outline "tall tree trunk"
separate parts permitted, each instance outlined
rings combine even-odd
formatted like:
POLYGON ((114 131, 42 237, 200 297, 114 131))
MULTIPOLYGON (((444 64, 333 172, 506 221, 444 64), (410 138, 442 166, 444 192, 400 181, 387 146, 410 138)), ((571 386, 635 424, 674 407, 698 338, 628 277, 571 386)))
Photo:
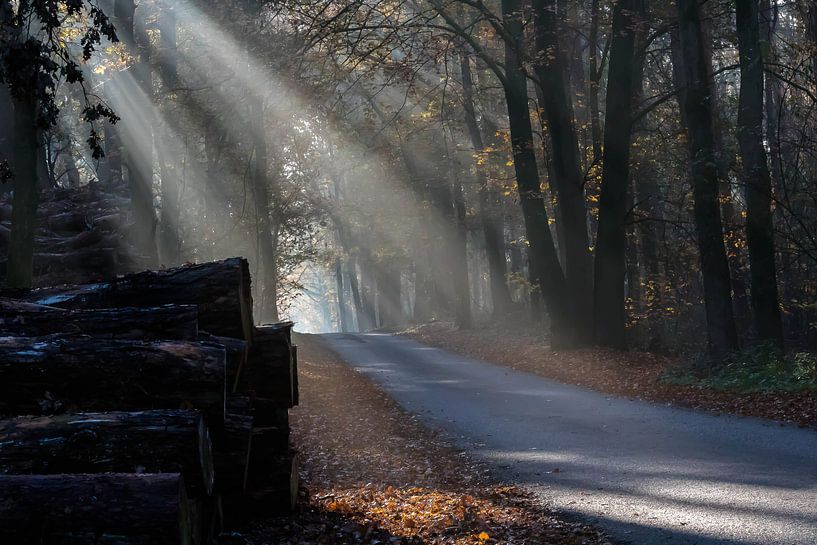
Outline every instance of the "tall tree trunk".
POLYGON ((264 124, 264 111, 262 99, 254 96, 251 100, 251 118, 253 151, 254 155, 252 179, 253 183, 253 193, 256 209, 257 229, 260 257, 263 273, 261 322, 278 322, 279 318, 277 302, 277 289, 278 275, 275 251, 275 245, 272 232, 273 227, 270 218, 270 199, 268 185, 268 152, 264 124))
POLYGON ((341 259, 339 257, 335 259, 334 271, 336 283, 336 298, 338 310, 338 326, 340 332, 345 333, 350 332, 349 321, 349 316, 345 289, 344 284, 343 268, 341 259))
MULTIPOLYGON (((504 245, 504 238, 500 224, 503 219, 497 214, 498 194, 491 187, 483 165, 478 160, 474 162, 479 192, 479 209, 489 273, 489 280, 493 313, 495 317, 502 316, 510 310, 511 304, 510 293, 506 282, 507 270, 504 245)), ((473 149, 477 157, 485 152, 484 142, 477 118, 475 108, 473 80, 469 56, 463 47, 460 52, 460 63, 464 95, 463 100, 464 117, 473 149)))
POLYGON ((709 352, 713 358, 720 359, 738 348, 738 343, 732 305, 730 272, 725 249, 719 202, 719 185, 712 98, 712 92, 705 54, 704 34, 702 30, 698 0, 677 0, 682 65, 685 85, 684 102, 687 117, 691 175, 693 187, 694 213, 704 286, 709 352))
MULTIPOLYGON (((14 127, 14 107, 9 88, 4 84, 0 86, 0 127, 14 127)), ((11 166, 11 162, 13 158, 13 132, 4 130, 0 132, 0 163, 6 162, 7 166, 11 166)), ((0 185, 0 195, 10 189, 10 183, 6 185, 0 185)))
POLYGON ((372 275, 367 267, 371 267, 370 262, 360 263, 361 275, 361 304, 364 317, 365 329, 370 330, 377 327, 377 319, 375 305, 375 287, 373 283, 372 275))
POLYGON ((558 204, 564 232, 564 268, 569 298, 576 314, 575 331, 578 343, 588 342, 592 335, 592 313, 593 273, 587 228, 587 213, 583 190, 583 179, 573 107, 566 71, 566 64, 560 47, 555 0, 533 0, 536 52, 535 68, 542 91, 543 106, 545 111, 553 154, 553 167, 558 204))
POLYGON ((751 297, 755 330, 759 338, 783 348, 783 336, 777 287, 774 240, 771 209, 771 179, 763 139, 763 111, 764 89, 763 60, 760 45, 758 0, 737 0, 736 5, 736 16, 740 57, 741 77, 738 124, 738 135, 746 196, 747 209, 746 226, 750 265, 751 297))
MULTIPOLYGON (((713 120, 713 127, 715 147, 715 158, 719 183, 719 198, 722 223, 727 251, 727 258, 730 270, 732 291, 734 295, 734 305, 738 310, 738 317, 749 317, 750 313, 744 270, 737 231, 737 227, 742 221, 736 207, 729 181, 730 171, 730 159, 724 145, 723 126, 720 116, 718 91, 715 83, 712 60, 711 22, 705 15, 701 21, 702 33, 703 51, 709 88, 712 93, 710 97, 713 120)), ((683 72, 683 64, 680 38, 676 29, 671 34, 671 52, 673 59, 673 78, 678 91, 678 100, 682 123, 685 128, 689 127, 688 114, 686 108, 686 84, 683 72)))
MULTIPOLYGON (((104 135, 105 155, 102 161, 100 171, 100 181, 106 184, 111 188, 122 188, 124 181, 123 176, 122 153, 123 153, 121 137, 119 127, 107 120, 103 124, 104 135)), ((117 86, 115 79, 119 76, 115 73, 111 75, 111 80, 106 81, 103 86, 103 93, 107 100, 115 105, 119 99, 117 93, 117 86)))
POLYGON ((364 312, 357 272, 357 258, 353 255, 347 259, 345 273, 349 280, 349 284, 353 305, 355 312, 355 316, 357 327, 357 331, 365 331, 371 327, 368 323, 364 312))
MULTIPOLYGON (((538 169, 534 152, 533 136, 528 103, 527 78, 523 71, 519 55, 523 46, 522 0, 502 0, 502 11, 506 29, 513 38, 513 42, 505 42, 505 80, 503 84, 507 104, 515 173, 525 226, 526 238, 529 245, 530 276, 533 287, 540 292, 547 305, 551 320, 551 342, 554 346, 575 345, 576 334, 574 309, 569 306, 566 291, 566 285, 550 229, 541 189, 538 169)), ((532 298, 539 297, 539 293, 533 293, 532 298)))
MULTIPOLYGON (((153 202, 153 152, 151 88, 150 68, 147 57, 148 38, 141 22, 138 39, 135 33, 135 0, 115 0, 115 23, 118 35, 128 49, 137 59, 132 69, 133 77, 139 89, 133 89, 119 77, 118 92, 126 94, 132 97, 129 105, 131 109, 123 122, 124 130, 122 134, 124 157, 128 172, 128 181, 135 225, 134 242, 139 252, 151 259, 157 258, 157 250, 155 238, 156 224, 153 202)), ((123 103, 129 103, 128 98, 124 97, 123 103)))
POLYGON ((602 128, 599 103, 599 90, 601 73, 599 69, 598 54, 598 42, 600 11, 600 0, 591 0, 591 18, 589 34, 588 68, 589 76, 587 80, 587 96, 591 127, 591 135, 593 154, 593 162, 596 163, 602 159, 602 128))
MULTIPOLYGON (((161 168, 161 205, 159 233, 159 255, 161 263, 167 265, 177 265, 179 260, 180 241, 179 230, 180 206, 180 188, 177 158, 181 156, 179 144, 173 136, 178 130, 178 120, 174 112, 169 111, 164 115, 168 125, 163 132, 160 145, 156 146, 161 168), (170 157, 161 150, 166 148, 170 150, 170 157)), ((176 87, 178 77, 177 70, 177 38, 175 13, 173 7, 162 1, 159 18, 160 42, 158 73, 166 90, 176 87)))
POLYGON ((626 222, 628 211, 628 188, 630 181, 630 157, 634 98, 640 86, 636 80, 643 72, 635 65, 641 57, 637 55, 638 35, 642 33, 645 22, 646 6, 643 0, 620 0, 614 7, 606 108, 601 194, 599 204, 599 220, 596 244, 594 297, 594 327, 595 339, 600 345, 622 348, 626 346, 625 332, 626 320, 625 310, 626 222))
MULTIPOLYGON (((469 329, 473 324, 471 308, 471 297, 468 264, 468 255, 467 240, 468 236, 466 222, 466 206, 462 183, 459 177, 459 173, 455 172, 452 181, 452 197, 454 208, 455 231, 454 236, 454 270, 453 287, 456 298, 456 323, 460 329, 469 329)), ((457 168, 456 163, 453 168, 457 168)))
POLYGON ((400 326, 404 323, 404 317, 401 299, 401 278, 399 269, 392 263, 383 262, 376 264, 375 273, 375 278, 377 293, 377 309, 380 327, 389 328, 400 326))
MULTIPOLYGON (((780 109, 783 99, 783 92, 779 80, 774 76, 765 77, 765 94, 766 138, 769 143, 771 166, 770 171, 773 187, 782 193, 783 179, 782 158, 779 134, 780 126, 780 109)), ((761 40, 768 44, 768 55, 764 61, 775 61, 776 55, 775 34, 778 18, 778 8, 776 2, 773 8, 769 0, 761 0, 761 40)))
POLYGON ((37 161, 38 139, 37 103, 33 98, 15 100, 14 113, 14 162, 15 186, 12 204, 12 219, 6 280, 8 287, 19 288, 31 287, 33 279, 33 260, 39 190, 37 180, 37 161))

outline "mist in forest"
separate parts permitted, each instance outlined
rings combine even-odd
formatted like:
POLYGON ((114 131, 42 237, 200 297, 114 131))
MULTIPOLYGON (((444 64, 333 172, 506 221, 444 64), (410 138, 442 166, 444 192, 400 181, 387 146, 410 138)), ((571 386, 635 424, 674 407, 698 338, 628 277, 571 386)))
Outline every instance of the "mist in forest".
MULTIPOLYGON (((232 2, 102 0, 76 9, 54 28, 61 38, 54 50, 77 60, 81 83, 60 80, 50 96, 57 114, 37 137, 38 184, 62 188, 96 184, 130 199, 128 234, 144 264, 166 267, 238 255, 250 259, 256 315, 264 322, 294 320, 301 331, 365 331, 442 320, 464 328, 494 323, 537 327, 559 345, 635 346, 674 352, 696 347, 703 334, 714 356, 757 342, 813 347, 815 279, 814 70, 808 60, 815 34, 813 12, 798 3, 760 2, 747 13, 722 0, 699 6, 666 2, 486 2, 383 0, 232 2), (97 47, 84 47, 84 31, 104 27, 94 9, 108 17, 118 40, 102 35, 97 47), (87 117, 88 105, 107 106, 120 120, 87 117)), ((4 88, 0 113, 11 128, 14 100, 4 88)), ((20 35, 37 36, 37 24, 10 26, 20 35)), ((9 138, 2 139, 0 154, 13 157, 9 138)))

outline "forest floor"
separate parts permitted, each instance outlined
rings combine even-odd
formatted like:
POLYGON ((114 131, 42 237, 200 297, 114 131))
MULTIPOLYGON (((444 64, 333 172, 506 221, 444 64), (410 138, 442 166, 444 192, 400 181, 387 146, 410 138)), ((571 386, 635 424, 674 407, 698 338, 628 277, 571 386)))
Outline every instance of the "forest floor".
POLYGON ((302 489, 299 513, 262 522, 225 543, 261 545, 350 544, 389 545, 449 544, 487 545, 497 543, 572 545, 599 545, 612 543, 601 532, 590 526, 562 520, 537 505, 523 490, 494 481, 483 466, 474 462, 415 419, 361 375, 339 362, 314 336, 298 336, 299 358, 300 406, 291 411, 292 437, 300 456, 302 489))
POLYGON ((538 375, 564 383, 575 385, 606 393, 711 412, 742 415, 770 419, 817 429, 817 391, 744 391, 716 388, 702 381, 686 383, 668 377, 683 376, 690 363, 682 358, 673 358, 645 352, 594 348, 553 351, 539 331, 497 326, 460 330, 447 322, 431 322, 398 333, 430 346, 538 375))

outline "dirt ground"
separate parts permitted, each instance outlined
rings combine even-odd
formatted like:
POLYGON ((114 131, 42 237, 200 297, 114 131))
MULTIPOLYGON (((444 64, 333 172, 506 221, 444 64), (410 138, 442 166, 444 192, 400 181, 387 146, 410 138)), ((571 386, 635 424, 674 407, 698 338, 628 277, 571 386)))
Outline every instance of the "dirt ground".
POLYGON ((512 330, 493 327, 459 331, 447 322, 433 322, 400 333, 425 344, 542 376, 562 382, 616 395, 664 403, 717 413, 725 413, 764 418, 797 424, 803 427, 817 428, 817 395, 809 392, 760 392, 746 393, 717 390, 696 385, 673 384, 660 380, 664 372, 684 363, 680 360, 644 352, 594 348, 559 351, 552 351, 547 341, 537 332, 530 330, 512 330))
POLYGON ((299 356, 300 405, 291 412, 293 442, 300 454, 302 488, 300 513, 266 521, 234 536, 231 542, 254 545, 341 544, 395 545, 404 544, 510 544, 599 545, 611 542, 595 528, 562 520, 533 503, 521 490, 493 481, 487 472, 414 419, 360 375, 338 361, 315 337, 298 336, 299 356))

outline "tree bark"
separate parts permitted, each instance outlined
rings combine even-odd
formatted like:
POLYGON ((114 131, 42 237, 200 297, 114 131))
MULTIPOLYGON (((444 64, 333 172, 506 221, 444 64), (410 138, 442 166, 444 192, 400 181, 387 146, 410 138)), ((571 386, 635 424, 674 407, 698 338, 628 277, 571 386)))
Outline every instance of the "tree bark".
POLYGON ((107 339, 135 340, 162 339, 195 340, 198 335, 197 319, 199 314, 195 305, 167 305, 159 307, 75 310, 74 311, 40 305, 0 297, 0 336, 25 336, 32 337, 49 335, 57 333, 77 335, 87 335, 107 339))
POLYGON ((157 259, 156 232, 156 219, 153 201, 153 132, 152 128, 151 79, 146 40, 140 26, 138 40, 136 35, 135 8, 135 0, 115 0, 115 24, 118 36, 136 60, 130 73, 134 81, 130 83, 123 80, 128 76, 119 74, 114 81, 118 87, 116 95, 123 97, 123 103, 118 106, 127 109, 130 115, 125 117, 121 135, 124 160, 127 167, 129 188, 135 225, 133 241, 138 250, 145 256, 152 260, 157 259))
MULTIPOLYGON (((479 189, 479 205, 481 225, 484 239, 486 256, 488 263, 492 308, 495 317, 501 317, 511 309, 511 298, 506 279, 507 273, 503 234, 501 225, 502 220, 496 212, 499 197, 496 190, 492 189, 484 168, 479 161, 475 161, 476 176, 479 189)), ((469 56, 463 47, 460 52, 460 62, 463 90, 463 105, 465 121, 475 156, 483 154, 486 149, 476 114, 474 96, 474 88, 469 56)))
POLYGON ((32 98, 16 100, 14 110, 14 172, 15 178, 12 222, 6 280, 8 286, 14 288, 26 288, 31 287, 33 280, 34 241, 39 193, 37 178, 37 160, 38 138, 37 104, 32 98))
POLYGON ((588 68, 589 76, 587 80, 588 107, 590 114, 592 147, 593 151, 593 162, 597 164, 602 158, 602 143, 603 133, 599 103, 599 90, 601 73, 599 69, 598 54, 598 42, 600 11, 599 0, 591 0, 591 18, 589 34, 588 68))
POLYGON ((763 111, 764 89, 763 60, 760 45, 758 0, 736 1, 736 14, 741 70, 741 79, 738 122, 738 137, 746 196, 746 224, 750 266, 751 296, 755 330, 758 338, 783 349, 783 336, 777 287, 774 240, 771 206, 772 198, 771 180, 763 138, 763 111))
POLYGON ((91 413, 72 414, 44 417, 20 417, 0 422, 0 474, 63 474, 116 472, 123 473, 182 473, 189 496, 205 496, 212 492, 214 475, 212 446, 209 431, 200 412, 185 410, 164 410, 158 411, 91 413))
POLYGON ((628 212, 628 188, 630 180, 630 158, 634 99, 639 86, 636 80, 643 72, 635 66, 638 61, 637 46, 645 24, 646 6, 642 0, 621 0, 614 6, 607 95, 601 191, 599 203, 599 218, 595 257, 594 310, 594 333, 596 342, 604 346, 622 348, 626 346, 625 276, 626 270, 626 223, 628 212))
POLYGON ((130 536, 150 536, 154 545, 191 545, 194 523, 191 519, 182 478, 179 474, 129 474, 114 473, 95 475, 26 475, 0 476, 0 496, 6 501, 0 502, 0 536, 16 545, 31 545, 49 542, 49 537, 67 533, 108 534, 130 536))
POLYGON ((560 46, 557 19, 557 6, 555 0, 533 0, 536 50, 535 68, 542 91, 542 98, 552 147, 554 182, 558 199, 559 214, 557 220, 561 220, 564 234, 564 268, 569 298, 577 318, 574 325, 579 343, 589 342, 592 334, 593 276, 593 266, 587 227, 587 213, 583 189, 583 177, 574 117, 574 110, 568 82, 565 58, 560 46))
POLYGON ((86 337, 64 338, 56 337, 2 337, 0 341, 0 414, 50 414, 74 410, 135 410, 161 408, 172 409, 191 406, 216 419, 224 413, 225 383, 225 353, 223 349, 182 341, 139 343, 131 341, 103 340, 86 337))
MULTIPOLYGON (((14 103, 10 91, 6 85, 0 85, 0 127, 14 127, 14 103)), ((13 131, 3 131, 0 135, 0 164, 5 164, 10 168, 13 161, 14 151, 14 144, 13 131)), ((12 189, 12 183, 0 181, 0 194, 3 194, 12 189)))
POLYGON ((453 222, 454 231, 452 235, 453 272, 453 288, 456 302, 455 323, 460 329, 467 329, 473 326, 471 307, 471 297, 468 264, 468 235, 466 221, 466 207, 462 184, 457 171, 458 166, 454 164, 451 168, 455 171, 452 176, 451 184, 452 200, 454 217, 453 222))
POLYGON ((263 273, 261 321, 278 321, 277 293, 278 271, 272 234, 272 225, 270 219, 270 199, 268 187, 268 151, 263 121, 264 117, 264 110, 262 100, 255 96, 251 102, 253 148, 255 157, 253 163, 253 192, 256 208, 258 240, 263 273))
POLYGON ((146 271, 123 276, 109 282, 84 285, 37 289, 24 294, 14 293, 23 301, 69 309, 112 308, 168 305, 198 305, 199 329, 212 334, 249 340, 252 336, 253 319, 249 267, 244 258, 231 258, 221 261, 191 265, 157 271, 146 271))
POLYGON ((570 345, 575 343, 577 330, 574 326, 577 318, 567 303, 566 284, 553 240, 544 203, 534 149, 528 102, 527 79, 522 69, 520 53, 523 46, 522 5, 521 0, 502 0, 503 21, 509 33, 514 39, 513 43, 505 42, 505 79, 503 86, 507 104, 515 172, 529 250, 531 282, 535 290, 531 297, 542 296, 547 304, 551 319, 551 342, 555 345, 570 345))
POLYGON ((732 305, 730 272, 725 249, 719 202, 719 182, 713 115, 712 93, 705 55, 706 50, 697 0, 678 0, 679 32, 684 79, 686 86, 684 101, 687 118, 691 176, 693 185, 694 213, 704 286, 709 352, 714 359, 721 359, 738 348, 738 342, 732 305))

